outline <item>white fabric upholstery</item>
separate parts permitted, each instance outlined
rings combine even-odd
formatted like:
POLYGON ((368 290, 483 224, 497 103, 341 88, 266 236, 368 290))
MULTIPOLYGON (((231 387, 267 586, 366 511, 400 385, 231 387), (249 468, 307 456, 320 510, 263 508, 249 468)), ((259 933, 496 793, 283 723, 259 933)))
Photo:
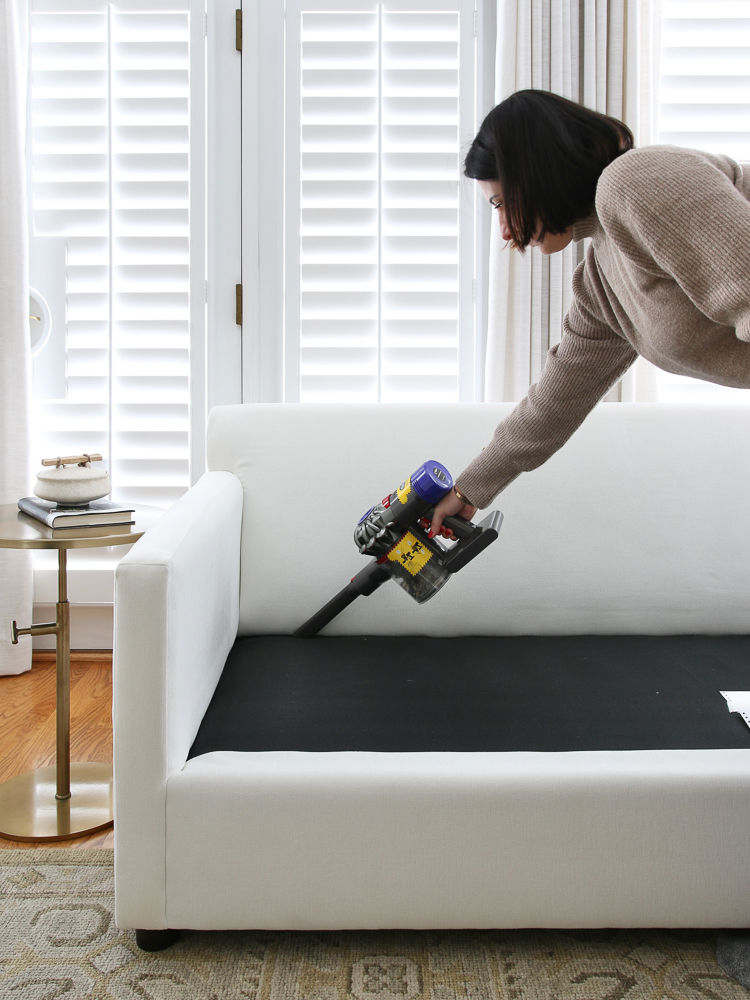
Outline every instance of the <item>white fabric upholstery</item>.
POLYGON ((182 767, 237 633, 240 529, 242 517, 242 494, 237 478, 227 473, 208 473, 154 525, 120 562, 115 573, 114 702, 115 777, 116 917, 121 926, 165 927, 165 796, 168 777, 182 767))
MULTIPOLYGON (((506 516, 499 540, 426 605, 418 607, 397 586, 386 585, 369 598, 360 598, 326 630, 331 634, 614 634, 725 633, 750 631, 750 521, 745 513, 750 490, 750 408, 643 404, 599 406, 569 443, 543 467, 518 479, 495 502, 506 516)), ((352 531, 362 513, 392 490, 426 458, 440 459, 456 476, 488 439, 511 404, 429 407, 377 407, 231 406, 213 409, 208 422, 208 468, 235 472, 244 489, 240 632, 290 633, 331 597, 366 563, 353 546, 352 531)))
MULTIPOLYGON (((350 532, 361 514, 427 458, 439 458, 455 472, 481 447, 509 406, 421 408, 223 407, 209 419, 209 472, 123 559, 116 574, 115 711, 116 916, 120 927, 278 928, 544 926, 748 926, 750 919, 750 751, 728 750, 509 754, 219 753, 185 759, 236 632, 290 632, 343 585, 364 562, 355 551, 350 532)), ((547 466, 518 480, 498 500, 507 518, 498 541, 422 609, 391 584, 346 610, 332 632, 435 634, 750 632, 750 568, 746 503, 750 481, 750 408, 643 405, 602 406, 547 466)))
POLYGON ((573 753, 462 753, 385 754, 373 753, 213 753, 192 760, 168 781, 167 924, 175 928, 254 928, 748 926, 750 918, 750 750, 573 753))

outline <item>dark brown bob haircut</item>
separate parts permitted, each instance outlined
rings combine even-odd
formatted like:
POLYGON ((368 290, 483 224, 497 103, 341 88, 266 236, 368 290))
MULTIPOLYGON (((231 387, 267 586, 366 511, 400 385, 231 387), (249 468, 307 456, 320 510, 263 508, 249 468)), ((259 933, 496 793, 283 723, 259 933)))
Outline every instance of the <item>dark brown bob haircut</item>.
POLYGON ((513 235, 512 244, 522 252, 535 238, 542 240, 547 233, 559 234, 593 211, 597 183, 602 172, 615 158, 634 147, 633 134, 623 122, 546 91, 529 89, 516 92, 498 105, 487 115, 465 158, 464 171, 466 176, 479 180, 498 180, 502 187, 506 221, 513 235))

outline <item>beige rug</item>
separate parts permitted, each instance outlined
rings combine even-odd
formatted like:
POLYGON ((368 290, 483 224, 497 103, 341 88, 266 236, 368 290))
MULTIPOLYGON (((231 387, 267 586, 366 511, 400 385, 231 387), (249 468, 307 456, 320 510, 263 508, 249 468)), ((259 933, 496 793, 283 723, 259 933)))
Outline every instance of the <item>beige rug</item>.
POLYGON ((107 850, 52 850, 0 851, 0 997, 4 1000, 179 1000, 452 1000, 722 1000, 747 1000, 748 991, 721 972, 714 957, 714 935, 704 931, 616 931, 228 932, 185 932, 177 944, 163 953, 145 954, 136 947, 132 932, 121 932, 114 926, 112 852, 107 850))

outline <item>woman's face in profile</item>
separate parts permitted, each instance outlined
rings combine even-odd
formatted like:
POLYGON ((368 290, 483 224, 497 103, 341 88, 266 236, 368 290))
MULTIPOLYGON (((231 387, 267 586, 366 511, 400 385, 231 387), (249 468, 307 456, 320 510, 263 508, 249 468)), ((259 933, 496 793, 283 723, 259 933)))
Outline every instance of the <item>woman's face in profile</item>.
MULTIPOLYGON (((503 197, 501 183, 497 180, 478 180, 477 183, 484 196, 492 207, 497 213, 502 239, 508 241, 512 239, 512 233, 507 224, 503 204, 503 197)), ((538 247, 543 255, 548 255, 557 253, 569 245, 573 237, 572 226, 559 234, 547 233, 541 242, 532 242, 532 246, 538 247)))

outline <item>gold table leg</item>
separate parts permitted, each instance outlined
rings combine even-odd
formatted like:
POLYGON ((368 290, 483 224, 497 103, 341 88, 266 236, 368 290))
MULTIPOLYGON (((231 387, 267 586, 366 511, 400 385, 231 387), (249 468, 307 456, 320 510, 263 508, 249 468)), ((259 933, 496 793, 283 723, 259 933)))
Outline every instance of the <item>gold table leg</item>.
POLYGON ((56 621, 19 629, 15 620, 12 624, 12 642, 17 643, 19 636, 54 634, 56 638, 56 765, 27 772, 0 784, 0 836, 7 839, 25 841, 52 841, 82 836, 105 828, 113 822, 112 797, 112 768, 109 764, 93 762, 70 763, 70 614, 67 596, 67 551, 60 548, 58 572, 58 601, 56 605, 56 621))

